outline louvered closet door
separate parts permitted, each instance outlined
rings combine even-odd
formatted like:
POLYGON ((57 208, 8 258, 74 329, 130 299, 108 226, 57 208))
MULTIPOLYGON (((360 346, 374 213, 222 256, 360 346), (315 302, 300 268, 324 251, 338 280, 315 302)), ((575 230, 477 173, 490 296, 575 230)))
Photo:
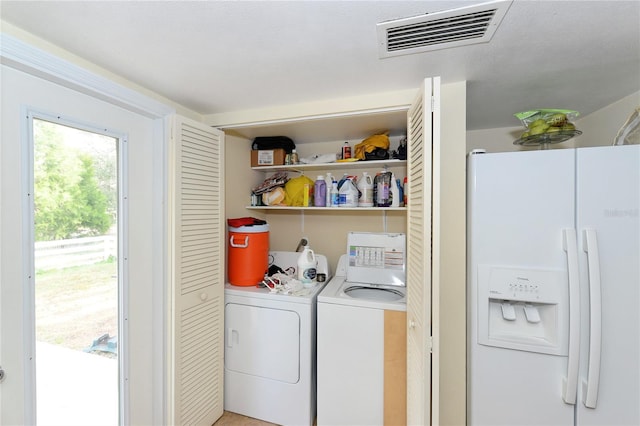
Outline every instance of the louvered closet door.
POLYGON ((431 316, 432 262, 431 239, 432 205, 432 134, 433 128, 432 93, 433 79, 425 79, 423 86, 408 113, 408 173, 409 190, 407 242, 408 250, 407 287, 407 421, 408 425, 429 425, 431 420, 430 402, 431 398, 431 316))
POLYGON ((224 210, 223 155, 224 133, 196 122, 176 116, 171 159, 172 173, 171 197, 172 253, 172 296, 171 300, 172 322, 171 387, 172 394, 169 421, 176 425, 211 425, 223 414, 223 337, 225 241, 224 210))

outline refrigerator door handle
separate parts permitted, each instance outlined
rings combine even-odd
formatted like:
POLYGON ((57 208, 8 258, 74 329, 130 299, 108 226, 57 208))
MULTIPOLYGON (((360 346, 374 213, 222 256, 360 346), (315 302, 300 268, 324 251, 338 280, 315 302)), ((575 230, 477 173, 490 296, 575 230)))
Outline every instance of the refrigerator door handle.
POLYGON ((596 408, 599 384, 602 330, 601 323, 602 310, 601 297, 601 282, 599 252, 596 231, 593 229, 583 229, 583 249, 587 254, 589 286, 590 312, 590 323, 589 352, 587 380, 583 382, 583 402, 586 407, 591 408, 596 408))
POLYGON ((563 399, 566 404, 575 404, 577 391, 579 363, 580 331, 580 322, 579 277, 576 230, 572 228, 568 228, 562 230, 563 238, 563 250, 567 252, 567 258, 569 289, 569 340, 567 370, 567 375, 563 381, 563 399))

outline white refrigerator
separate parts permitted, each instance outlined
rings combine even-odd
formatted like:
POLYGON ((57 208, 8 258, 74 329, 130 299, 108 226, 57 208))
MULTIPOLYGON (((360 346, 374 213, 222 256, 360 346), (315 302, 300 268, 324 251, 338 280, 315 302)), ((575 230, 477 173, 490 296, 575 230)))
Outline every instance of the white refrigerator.
POLYGON ((468 295, 467 424, 472 425, 640 425, 640 145, 546 150, 495 154, 471 153, 468 160, 468 295))

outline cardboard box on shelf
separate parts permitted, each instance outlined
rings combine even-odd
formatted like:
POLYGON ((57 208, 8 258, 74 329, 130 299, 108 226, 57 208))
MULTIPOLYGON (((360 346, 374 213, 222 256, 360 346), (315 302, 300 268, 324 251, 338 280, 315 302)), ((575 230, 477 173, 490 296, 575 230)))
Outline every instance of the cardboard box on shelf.
POLYGON ((285 161, 285 150, 280 148, 276 149, 264 150, 251 150, 251 167, 267 166, 284 165, 285 161))

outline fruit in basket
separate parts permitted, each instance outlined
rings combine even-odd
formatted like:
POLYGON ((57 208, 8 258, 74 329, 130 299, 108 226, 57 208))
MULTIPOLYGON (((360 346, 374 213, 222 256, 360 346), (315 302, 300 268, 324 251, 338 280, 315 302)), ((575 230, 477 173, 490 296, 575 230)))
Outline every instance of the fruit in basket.
POLYGON ((542 123, 530 128, 529 132, 530 134, 531 135, 535 135, 544 133, 548 130, 550 126, 543 121, 542 123))
POLYGON ((577 111, 554 109, 541 109, 527 111, 515 114, 516 117, 520 119, 525 128, 519 139, 513 143, 528 145, 540 143, 556 143, 561 142, 581 133, 575 129, 577 128, 571 121, 579 115, 577 111))
POLYGON ((567 118, 566 114, 562 113, 556 113, 547 118, 546 122, 551 126, 559 127, 567 123, 567 118))
POLYGON ((530 123, 529 123, 528 127, 530 130, 536 127, 547 124, 545 120, 541 119, 536 119, 538 120, 533 121, 530 123))

